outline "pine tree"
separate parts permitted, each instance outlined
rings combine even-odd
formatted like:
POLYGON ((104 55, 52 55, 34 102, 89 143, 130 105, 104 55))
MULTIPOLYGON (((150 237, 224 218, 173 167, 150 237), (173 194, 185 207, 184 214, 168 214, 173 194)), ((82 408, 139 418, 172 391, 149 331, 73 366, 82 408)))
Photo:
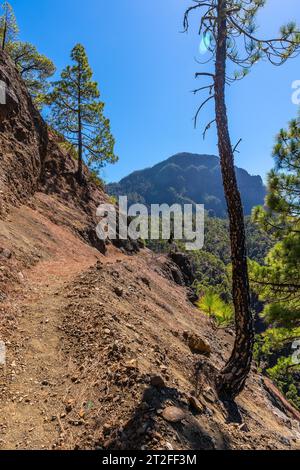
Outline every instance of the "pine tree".
POLYGON ((27 42, 16 41, 9 44, 7 48, 7 51, 14 62, 31 95, 37 106, 41 108, 45 98, 45 96, 49 90, 49 84, 48 79, 54 74, 56 69, 55 66, 51 60, 38 52, 35 46, 27 42))
POLYGON ((14 14, 13 9, 9 3, 5 1, 0 7, 0 12, 2 9, 3 13, 0 17, 0 30, 1 48, 3 52, 7 45, 14 41, 18 35, 19 29, 17 23, 16 18, 14 14))
POLYGON ((71 58, 74 64, 66 67, 61 74, 61 79, 54 84, 54 88, 52 92, 49 96, 49 102, 52 106, 50 120, 54 128, 76 147, 78 155, 78 178, 82 182, 83 174, 83 165, 84 159, 88 164, 94 168, 99 169, 107 163, 114 163, 118 160, 114 153, 114 144, 115 142, 110 130, 110 123, 108 119, 104 117, 104 103, 100 101, 100 95, 96 81, 92 81, 92 73, 84 47, 78 43, 73 49, 71 53, 71 58))
POLYGON ((267 303, 264 312, 264 316, 269 324, 291 328, 296 328, 300 326, 300 121, 297 119, 290 122, 288 130, 281 130, 277 138, 277 142, 274 148, 273 156, 275 160, 275 168, 270 173, 268 179, 268 193, 265 206, 256 208, 253 212, 253 217, 264 229, 272 234, 278 242, 268 255, 263 266, 256 263, 251 262, 251 279, 255 290, 260 294, 261 300, 267 303))
POLYGON ((1 7, 3 14, 0 18, 0 37, 2 50, 6 52, 13 60, 33 99, 36 105, 41 108, 46 94, 49 88, 49 84, 47 80, 55 73, 55 67, 52 61, 38 52, 35 46, 27 42, 22 42, 18 40, 19 29, 17 23, 12 7, 8 2, 4 2, 1 7))
POLYGON ((209 77, 212 81, 209 85, 198 88, 195 93, 207 89, 211 95, 201 104, 196 114, 195 123, 203 106, 213 99, 215 103, 215 119, 208 124, 204 131, 204 136, 213 123, 217 124, 218 143, 224 190, 229 214, 232 264, 233 299, 235 312, 236 336, 235 343, 232 355, 217 379, 217 387, 221 395, 225 395, 232 398, 238 395, 243 389, 251 367, 254 340, 253 321, 250 309, 248 272, 245 236, 244 215, 234 167, 234 154, 237 149, 231 142, 225 97, 227 85, 244 77, 252 66, 262 58, 266 58, 275 65, 279 65, 298 53, 300 48, 300 34, 293 22, 282 28, 278 38, 269 40, 259 39, 256 34, 255 18, 258 10, 265 5, 265 0, 195 0, 195 4, 186 11, 184 19, 185 31, 189 26, 189 19, 191 11, 202 10, 199 33, 203 36, 203 40, 214 61, 214 72, 196 72, 196 77, 209 77), (237 72, 231 77, 228 72, 228 61, 239 67, 237 72))
POLYGON ((277 238, 282 239, 286 234, 299 232, 294 226, 297 226, 300 218, 300 118, 290 121, 288 130, 282 129, 278 135, 276 143, 273 152, 273 157, 275 161, 275 168, 270 173, 268 177, 268 194, 266 200, 266 208, 259 207, 255 208, 253 216, 263 227, 267 231, 272 232, 277 238))
POLYGON ((298 118, 289 124, 288 130, 280 130, 273 154, 275 161, 275 168, 270 173, 268 179, 268 193, 264 207, 255 208, 253 215, 254 220, 259 223, 266 232, 271 234, 277 242, 268 254, 263 265, 250 261, 250 277, 252 288, 259 296, 265 305, 262 315, 268 326, 267 331, 258 338, 256 348, 257 352, 256 357, 257 361, 265 366, 271 362, 273 367, 265 370, 279 388, 294 405, 300 409, 300 398, 299 379, 300 365, 292 356, 292 343, 300 338, 300 123, 298 118), (282 355, 274 366, 274 353, 282 355), (290 354, 285 356, 288 349, 290 354))

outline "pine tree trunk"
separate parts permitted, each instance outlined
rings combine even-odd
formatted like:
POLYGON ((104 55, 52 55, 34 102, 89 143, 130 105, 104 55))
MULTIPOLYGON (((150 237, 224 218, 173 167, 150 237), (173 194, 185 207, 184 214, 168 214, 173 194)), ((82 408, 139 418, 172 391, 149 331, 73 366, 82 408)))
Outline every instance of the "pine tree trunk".
POLYGON ((79 111, 78 126, 79 131, 78 134, 78 168, 77 173, 79 182, 82 182, 83 178, 83 153, 82 134, 82 125, 80 113, 79 111))
POLYGON ((77 173, 78 181, 82 183, 83 177, 83 149, 82 130, 82 125, 81 104, 81 82, 80 84, 81 77, 79 72, 78 89, 78 168, 77 173))
POLYGON ((234 399, 243 389, 251 367, 254 339, 253 320, 250 308, 250 302, 244 218, 241 196, 238 188, 234 165, 234 156, 229 133, 227 111, 225 101, 227 42, 227 19, 226 14, 227 0, 218 0, 218 33, 215 72, 215 92, 216 118, 218 134, 218 143, 223 182, 230 223, 230 231, 232 266, 233 299, 235 312, 236 336, 234 347, 231 357, 218 378, 218 389, 221 395, 234 399))
POLYGON ((7 28, 7 20, 8 22, 7 13, 6 11, 6 17, 4 25, 3 35, 2 42, 2 51, 6 50, 5 49, 6 42, 7 28))

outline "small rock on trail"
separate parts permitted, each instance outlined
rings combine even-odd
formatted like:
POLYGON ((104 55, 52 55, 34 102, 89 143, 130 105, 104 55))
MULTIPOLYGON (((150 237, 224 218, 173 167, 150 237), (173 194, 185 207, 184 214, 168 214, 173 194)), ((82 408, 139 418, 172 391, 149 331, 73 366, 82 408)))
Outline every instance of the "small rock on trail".
POLYGON ((173 406, 166 407, 162 414, 163 418, 168 422, 173 423, 177 423, 182 421, 185 417, 185 412, 181 409, 177 407, 173 406))

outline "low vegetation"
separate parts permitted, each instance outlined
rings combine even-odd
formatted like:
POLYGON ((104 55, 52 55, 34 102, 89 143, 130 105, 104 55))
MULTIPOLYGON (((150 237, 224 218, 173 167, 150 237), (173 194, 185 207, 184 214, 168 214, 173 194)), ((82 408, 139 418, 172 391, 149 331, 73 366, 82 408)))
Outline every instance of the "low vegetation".
POLYGON ((233 324, 234 320, 234 313, 232 304, 226 303, 222 299, 219 295, 215 293, 213 289, 206 289, 203 293, 203 291, 199 285, 199 292, 198 290, 200 296, 199 300, 196 304, 200 310, 206 314, 210 317, 214 319, 219 327, 227 327, 233 324))

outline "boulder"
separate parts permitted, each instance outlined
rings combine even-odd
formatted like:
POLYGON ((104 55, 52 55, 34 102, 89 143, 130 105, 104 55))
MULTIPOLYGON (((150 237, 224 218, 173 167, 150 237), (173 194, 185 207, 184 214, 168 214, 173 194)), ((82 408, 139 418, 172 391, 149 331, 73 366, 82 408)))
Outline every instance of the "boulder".
POLYGON ((189 399, 189 403, 192 409, 198 412, 199 413, 203 411, 203 406, 196 397, 192 396, 190 396, 189 399))
POLYGON ((211 351, 211 348, 208 342, 195 333, 191 333, 187 331, 186 330, 183 334, 183 338, 193 354, 199 354, 210 355, 211 351))
POLYGON ((162 415, 164 419, 168 422, 173 423, 177 423, 182 421, 185 417, 185 412, 181 409, 177 407, 173 406, 168 406, 170 407, 165 408, 162 415))
POLYGON ((171 251, 173 252, 169 253, 169 257, 172 261, 179 269, 182 274, 184 281, 185 285, 188 286, 192 286, 196 278, 196 268, 194 263, 190 256, 188 254, 175 251, 171 251))
POLYGON ((12 253, 9 249, 3 248, 0 247, 0 257, 7 259, 10 259, 12 257, 12 253))
POLYGON ((150 382, 151 386, 158 388, 165 388, 166 386, 164 379, 160 376, 159 375, 155 375, 151 377, 151 381, 150 382))

